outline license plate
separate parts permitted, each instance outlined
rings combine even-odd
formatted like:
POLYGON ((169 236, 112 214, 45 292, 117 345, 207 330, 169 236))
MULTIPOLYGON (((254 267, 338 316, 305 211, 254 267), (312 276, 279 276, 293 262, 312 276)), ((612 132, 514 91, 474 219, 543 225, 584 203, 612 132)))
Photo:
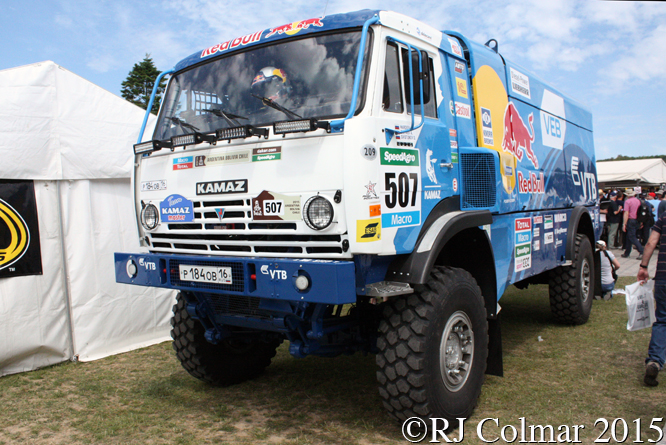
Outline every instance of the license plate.
POLYGON ((206 283, 219 284, 232 284, 232 271, 231 267, 202 266, 188 265, 181 264, 179 267, 180 280, 185 281, 206 283))

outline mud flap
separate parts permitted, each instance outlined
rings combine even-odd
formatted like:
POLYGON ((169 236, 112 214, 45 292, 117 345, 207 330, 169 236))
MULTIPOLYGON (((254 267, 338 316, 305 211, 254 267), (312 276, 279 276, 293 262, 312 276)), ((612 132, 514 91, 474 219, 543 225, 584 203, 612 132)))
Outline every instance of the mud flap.
POLYGON ((495 319, 488 319, 488 332, 489 338, 487 363, 485 374, 503 377, 503 361, 502 354, 500 313, 495 319))

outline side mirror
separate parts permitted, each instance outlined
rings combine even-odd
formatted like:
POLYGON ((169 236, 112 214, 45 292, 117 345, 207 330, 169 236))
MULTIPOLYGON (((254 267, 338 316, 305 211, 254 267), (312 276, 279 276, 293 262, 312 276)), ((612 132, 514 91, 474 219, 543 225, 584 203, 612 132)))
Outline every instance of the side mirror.
MULTIPOLYGON (((426 51, 421 50, 421 70, 419 70, 419 53, 416 51, 411 51, 412 67, 412 85, 414 96, 414 105, 419 105, 421 92, 420 79, 423 79, 423 102, 427 104, 430 100, 430 83, 431 85, 429 58, 426 51)), ((410 99, 409 93, 410 89, 409 60, 409 51, 403 48, 403 74, 407 103, 410 99)))

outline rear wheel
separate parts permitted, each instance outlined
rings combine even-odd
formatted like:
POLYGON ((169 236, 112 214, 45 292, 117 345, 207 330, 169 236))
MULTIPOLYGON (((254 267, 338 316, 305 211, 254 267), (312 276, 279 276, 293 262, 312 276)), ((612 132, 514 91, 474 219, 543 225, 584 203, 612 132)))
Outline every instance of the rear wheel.
POLYGON ((385 407, 394 418, 401 420, 416 416, 445 418, 452 422, 459 417, 468 418, 476 405, 484 378, 488 349, 488 328, 483 298, 474 278, 467 272, 461 269, 439 267, 434 269, 425 285, 417 285, 413 294, 393 298, 387 303, 380 326, 379 351, 377 356, 379 391, 385 407))
POLYGON ((222 340, 217 344, 212 344, 204 338, 205 330, 199 322, 192 319, 186 309, 186 301, 182 295, 178 294, 176 304, 173 308, 173 316, 171 320, 173 345, 177 357, 186 371, 193 376, 210 384, 218 386, 225 386, 241 382, 259 376, 270 364, 271 360, 275 355, 281 340, 265 340, 256 335, 235 334, 222 340))
POLYGON ((591 244, 587 236, 580 234, 576 234, 574 256, 572 265, 558 267, 550 272, 549 283, 549 292, 551 312, 557 321, 565 324, 578 325, 586 323, 591 312, 595 278, 594 259, 591 244))

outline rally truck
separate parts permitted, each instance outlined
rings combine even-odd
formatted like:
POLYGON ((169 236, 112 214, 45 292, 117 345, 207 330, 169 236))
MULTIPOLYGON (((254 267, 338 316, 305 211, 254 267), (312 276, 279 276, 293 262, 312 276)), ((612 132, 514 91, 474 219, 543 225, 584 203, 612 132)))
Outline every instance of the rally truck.
POLYGON ((173 346, 183 367, 195 377, 214 385, 229 385, 260 375, 285 339, 292 356, 335 356, 359 351, 376 354, 378 389, 387 411, 398 420, 412 417, 467 418, 475 407, 485 374, 502 374, 499 300, 509 285, 548 284, 552 315, 560 322, 576 325, 588 321, 596 282, 593 249, 600 229, 591 113, 569 97, 502 56, 495 39, 480 45, 453 31, 442 31, 395 12, 365 10, 298 21, 240 36, 196 52, 165 73, 169 79, 153 134, 135 145, 134 196, 140 238, 149 253, 115 253, 117 282, 178 290, 172 321, 173 346))

